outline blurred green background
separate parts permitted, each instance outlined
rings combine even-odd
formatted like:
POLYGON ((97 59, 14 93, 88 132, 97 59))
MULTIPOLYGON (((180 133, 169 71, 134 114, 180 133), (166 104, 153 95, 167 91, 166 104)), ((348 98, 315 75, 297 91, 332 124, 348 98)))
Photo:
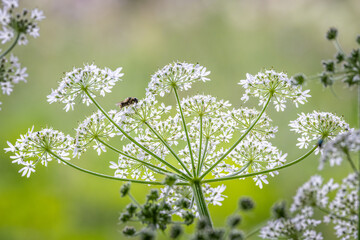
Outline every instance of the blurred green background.
MULTIPOLYGON (((66 72, 85 63, 94 63, 101 67, 123 67, 124 81, 117 85, 106 98, 99 99, 106 109, 115 108, 114 104, 129 96, 143 98, 149 78, 158 68, 176 60, 202 64, 211 71, 211 83, 197 84, 188 92, 181 92, 182 96, 194 93, 205 93, 229 100, 236 106, 244 105, 240 100, 243 90, 236 84, 248 73, 255 74, 262 69, 272 67, 279 71, 285 71, 290 75, 300 72, 312 75, 321 71, 320 60, 333 57, 335 51, 332 45, 323 38, 330 25, 340 29, 340 40, 345 50, 349 51, 354 45, 356 35, 360 33, 360 5, 358 0, 300 0, 296 1, 278 0, 242 0, 236 1, 206 0, 148 0, 66 0, 58 1, 40 0, 20 1, 20 5, 30 9, 37 7, 45 12, 46 18, 40 25, 40 39, 30 39, 29 45, 16 47, 14 52, 28 69, 29 76, 27 84, 22 83, 16 86, 13 95, 1 98, 3 104, 0 113, 1 138, 0 149, 7 147, 6 141, 13 142, 32 125, 37 129, 50 126, 73 135, 76 124, 95 109, 78 104, 75 111, 65 113, 61 104, 48 105, 46 97, 66 72)), ((53 162, 46 168, 38 165, 36 173, 28 179, 19 177, 17 165, 11 164, 8 153, 0 152, 0 239, 49 239, 122 239, 121 230, 123 226, 118 224, 119 213, 129 199, 120 199, 119 193, 120 183, 87 175, 53 162)), ((227 182, 226 197, 222 207, 209 207, 216 226, 224 225, 225 217, 235 210, 238 197, 246 195, 253 197, 256 202, 256 210, 244 217, 242 228, 246 231, 266 220, 270 215, 270 207, 279 199, 291 200, 298 187, 312 175, 317 174, 318 156, 314 156, 301 163, 282 172, 260 191, 251 180, 227 182)), ((296 118, 298 113, 315 110, 330 111, 345 117, 352 127, 356 127, 356 91, 345 88, 340 83, 334 86, 335 95, 315 81, 307 84, 312 96, 309 103, 297 109, 291 106, 279 114, 272 110, 268 112, 279 127, 279 133, 274 142, 282 150, 289 153, 289 161, 304 153, 295 147, 297 135, 289 132, 288 122, 296 118)), ((79 165, 101 172, 112 174, 107 165, 114 158, 98 157, 92 150, 85 157, 74 161, 79 165)), ((320 173, 327 178, 340 179, 351 170, 345 163, 341 168, 327 168, 320 173)), ((134 195, 141 200, 149 188, 133 185, 134 195)), ((331 227, 324 227, 325 239, 333 239, 331 227)), ((253 106, 251 102, 244 106, 253 106)))

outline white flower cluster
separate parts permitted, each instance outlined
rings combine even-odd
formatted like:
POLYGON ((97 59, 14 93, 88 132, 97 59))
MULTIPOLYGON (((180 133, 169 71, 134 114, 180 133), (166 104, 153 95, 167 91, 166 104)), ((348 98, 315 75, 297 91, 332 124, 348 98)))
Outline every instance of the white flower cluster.
POLYGON ((51 94, 48 97, 48 103, 61 102, 66 104, 64 108, 66 111, 73 110, 76 98, 79 96, 84 104, 88 105, 91 103, 90 97, 94 98, 99 94, 104 97, 106 93, 110 93, 112 88, 116 82, 121 80, 121 77, 125 74, 121 73, 122 68, 118 68, 114 71, 107 68, 101 69, 93 64, 91 65, 86 65, 82 68, 74 68, 73 71, 66 73, 66 75, 59 84, 59 87, 55 90, 53 89, 51 94))
POLYGON ((0 23, 2 26, 2 30, 0 30, 0 39, 2 44, 3 44, 11 40, 17 35, 19 34, 19 38, 17 43, 20 45, 25 45, 28 43, 27 34, 35 38, 39 36, 39 31, 38 22, 45 18, 43 11, 36 9, 31 10, 31 12, 25 9, 20 13, 16 14, 15 10, 19 7, 18 0, 2 0, 2 4, 3 6, 0 10, 0 23))
MULTIPOLYGON (((243 170, 243 174, 261 171, 281 166, 285 163, 287 154, 284 154, 275 147, 269 142, 265 141, 258 141, 251 137, 241 142, 234 150, 230 155, 233 162, 240 167, 235 169, 238 170, 248 164, 248 166, 244 172, 243 170)), ((257 185, 261 188, 263 187, 263 183, 268 184, 267 175, 258 175, 253 178, 257 185)), ((273 177, 279 173, 275 171, 268 174, 273 177)))
POLYGON ((47 163, 53 160, 57 160, 54 154, 60 157, 65 160, 69 160, 69 153, 72 149, 73 145, 73 138, 58 131, 51 128, 42 129, 41 131, 34 132, 33 128, 28 130, 28 131, 25 135, 21 135, 20 139, 18 139, 14 145, 8 142, 9 148, 4 149, 7 152, 12 152, 14 155, 9 158, 13 159, 12 163, 16 163, 25 166, 18 172, 22 172, 22 176, 30 176, 31 172, 35 172, 35 166, 40 162, 42 165, 47 166, 47 163))
POLYGON ((22 81, 25 82, 28 75, 26 72, 26 67, 22 68, 20 63, 19 62, 18 58, 11 54, 10 58, 8 59, 4 57, 0 59, 0 87, 3 95, 10 95, 13 90, 15 84, 17 84, 22 81))
POLYGON ((298 138, 298 144, 299 148, 308 148, 309 144, 315 141, 331 139, 338 134, 349 130, 349 125, 344 121, 343 117, 339 117, 331 113, 325 112, 320 112, 314 111, 311 113, 306 114, 302 113, 298 115, 300 116, 295 120, 290 122, 289 126, 293 129, 290 130, 300 134, 301 134, 301 138, 298 138))
POLYGON ((333 200, 329 203, 328 207, 331 214, 324 216, 324 223, 333 222, 334 226, 335 233, 338 238, 343 240, 352 239, 357 239, 358 231, 358 214, 357 214, 359 207, 358 188, 359 190, 359 179, 357 174, 354 173, 347 176, 342 182, 333 200))
POLYGON ((275 220, 269 221, 267 225, 261 231, 260 236, 265 239, 277 239, 281 238, 292 239, 315 239, 313 240, 323 239, 321 235, 316 233, 313 228, 321 223, 333 223, 336 236, 342 240, 353 239, 357 239, 358 213, 359 202, 358 195, 359 181, 357 173, 353 173, 348 175, 341 184, 335 183, 331 178, 326 184, 321 176, 314 176, 302 186, 298 190, 290 209, 293 214, 299 214, 296 216, 300 216, 307 212, 306 217, 312 217, 314 211, 318 211, 324 214, 323 220, 309 219, 304 222, 296 217, 292 218, 284 217, 275 220))
POLYGON ((211 73, 205 69, 206 68, 198 64, 195 64, 175 62, 174 63, 167 65, 161 69, 158 70, 151 78, 147 91, 153 94, 163 96, 170 91, 175 88, 181 91, 191 88, 192 83, 200 81, 204 82, 210 80, 206 77, 211 73))
MULTIPOLYGON (((114 126, 99 110, 89 117, 84 120, 76 129, 75 147, 74 152, 74 156, 80 156, 82 152, 86 151, 92 142, 94 142, 93 148, 97 151, 99 156, 103 151, 106 151, 104 146, 97 139, 107 140, 113 137, 118 134, 118 130, 114 126)), ((109 116, 115 119, 116 111, 109 111, 109 116)))
POLYGON ((301 85, 294 85, 292 81, 288 78, 287 74, 282 72, 278 73, 273 70, 265 70, 265 72, 260 72, 254 76, 250 74, 246 74, 246 79, 240 81, 239 85, 241 85, 245 89, 245 93, 243 95, 241 99, 245 102, 252 96, 259 98, 259 105, 265 105, 269 97, 272 96, 276 111, 284 111, 286 105, 287 99, 294 103, 298 108, 298 104, 303 104, 307 102, 307 98, 311 96, 308 94, 310 90, 303 91, 301 85))
POLYGON ((0 27, 0 38, 1 44, 4 44, 16 37, 14 43, 5 51, 0 50, 0 86, 2 94, 9 95, 13 91, 14 85, 22 81, 25 82, 28 75, 26 72, 26 67, 22 68, 18 58, 11 54, 9 58, 5 56, 14 48, 16 44, 23 45, 27 44, 27 34, 35 38, 39 36, 39 27, 37 26, 38 22, 45 18, 42 11, 35 9, 29 13, 28 10, 24 9, 21 14, 15 14, 15 9, 19 7, 18 0, 1 0, 2 5, 0 9, 0 22, 2 29, 0 27))
POLYGON ((322 169, 325 163, 329 160, 330 166, 339 165, 341 164, 343 158, 348 156, 345 155, 352 152, 356 152, 360 151, 360 130, 349 129, 349 131, 342 133, 338 135, 333 139, 325 144, 320 160, 319 169, 322 169))
POLYGON ((293 217, 287 218, 283 217, 278 219, 269 221, 266 226, 261 229, 259 236, 264 239, 270 239, 275 240, 279 239, 296 240, 322 240, 323 238, 321 233, 317 233, 314 228, 322 222, 313 218, 314 212, 311 207, 304 207, 300 212, 293 217))

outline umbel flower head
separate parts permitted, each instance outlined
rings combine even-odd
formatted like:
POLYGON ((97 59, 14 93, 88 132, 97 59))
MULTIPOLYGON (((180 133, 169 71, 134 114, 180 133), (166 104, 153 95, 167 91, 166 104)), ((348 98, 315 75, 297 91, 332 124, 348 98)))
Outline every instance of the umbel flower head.
POLYGON ((349 156, 346 156, 352 152, 358 152, 360 149, 360 130, 349 129, 351 130, 342 133, 338 135, 333 139, 325 144, 320 160, 319 169, 322 169, 326 161, 330 161, 330 166, 340 165, 343 159, 349 156))
POLYGON ((42 11, 37 9, 34 9, 29 12, 26 8, 20 13, 16 13, 15 11, 19 6, 18 0, 2 0, 2 9, 0 9, 0 24, 2 25, 2 29, 0 32, 0 39, 2 44, 3 44, 11 40, 15 37, 17 38, 16 42, 20 45, 25 45, 28 43, 27 34, 35 38, 39 36, 39 31, 38 22, 44 19, 45 17, 42 11))
POLYGON ((326 140, 334 138, 338 134, 349 130, 349 125, 344 121, 343 117, 339 117, 331 113, 325 112, 320 112, 314 111, 311 113, 306 114, 302 113, 298 115, 300 116, 295 120, 290 122, 291 131, 301 134, 301 138, 298 138, 299 143, 296 145, 300 148, 307 148, 311 142, 322 140, 326 140))
POLYGON ((72 149, 73 144, 73 140, 71 137, 51 128, 42 129, 41 131, 34 132, 33 128, 28 130, 28 131, 25 135, 21 135, 21 138, 17 140, 14 145, 8 142, 9 148, 4 149, 7 152, 11 152, 15 155, 9 157, 14 160, 11 162, 25 166, 18 172, 22 172, 22 176, 30 176, 31 172, 35 172, 35 166, 39 163, 45 166, 52 160, 58 160, 54 155, 58 156, 65 160, 69 160, 69 153, 72 149))
POLYGON ((273 103, 277 111, 284 111, 286 105, 287 100, 294 102, 296 107, 298 107, 298 104, 303 104, 307 102, 307 98, 311 96, 308 94, 310 90, 303 91, 301 86, 294 84, 292 80, 286 74, 282 72, 278 73, 273 70, 265 70, 264 72, 260 72, 254 76, 250 74, 246 74, 246 79, 240 81, 239 84, 246 90, 241 99, 245 102, 252 96, 259 98, 259 105, 265 105, 269 97, 273 97, 273 103))
POLYGON ((204 82, 210 80, 206 77, 211 73, 205 69, 206 68, 198 64, 182 63, 178 62, 174 62, 174 63, 167 65, 161 69, 158 70, 151 78, 147 91, 153 94, 158 94, 163 97, 165 94, 170 92, 174 87, 180 91, 190 89, 193 82, 202 81, 204 82))
POLYGON ((122 68, 118 68, 114 71, 107 68, 101 69, 93 64, 91 65, 86 65, 82 68, 74 68, 73 71, 67 73, 60 83, 58 88, 52 91, 52 92, 48 97, 48 103, 61 102, 66 104, 64 108, 66 111, 73 110, 76 98, 80 97, 83 103, 87 105, 91 104, 90 97, 95 97, 99 94, 104 97, 106 93, 110 93, 112 88, 116 82, 121 80, 121 77, 125 74, 121 73, 122 68))

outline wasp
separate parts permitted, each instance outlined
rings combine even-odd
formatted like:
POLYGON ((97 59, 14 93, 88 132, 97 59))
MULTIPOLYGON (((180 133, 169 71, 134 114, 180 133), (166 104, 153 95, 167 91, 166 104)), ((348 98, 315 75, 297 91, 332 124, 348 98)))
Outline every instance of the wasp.
POLYGON ((116 105, 120 107, 120 109, 121 109, 125 107, 132 106, 130 105, 136 104, 138 103, 138 99, 133 97, 129 97, 124 100, 116 104, 116 105))

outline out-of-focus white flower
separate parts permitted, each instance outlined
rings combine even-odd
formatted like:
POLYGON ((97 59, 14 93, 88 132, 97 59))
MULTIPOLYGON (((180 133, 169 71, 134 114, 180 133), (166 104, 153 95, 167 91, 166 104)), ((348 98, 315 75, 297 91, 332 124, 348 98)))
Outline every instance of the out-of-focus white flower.
POLYGON ((330 166, 340 165, 344 157, 347 158, 346 154, 350 154, 352 152, 356 152, 360 151, 360 130, 349 129, 349 131, 342 133, 338 135, 333 139, 325 144, 320 160, 319 169, 322 169, 326 161, 330 161, 330 166))

